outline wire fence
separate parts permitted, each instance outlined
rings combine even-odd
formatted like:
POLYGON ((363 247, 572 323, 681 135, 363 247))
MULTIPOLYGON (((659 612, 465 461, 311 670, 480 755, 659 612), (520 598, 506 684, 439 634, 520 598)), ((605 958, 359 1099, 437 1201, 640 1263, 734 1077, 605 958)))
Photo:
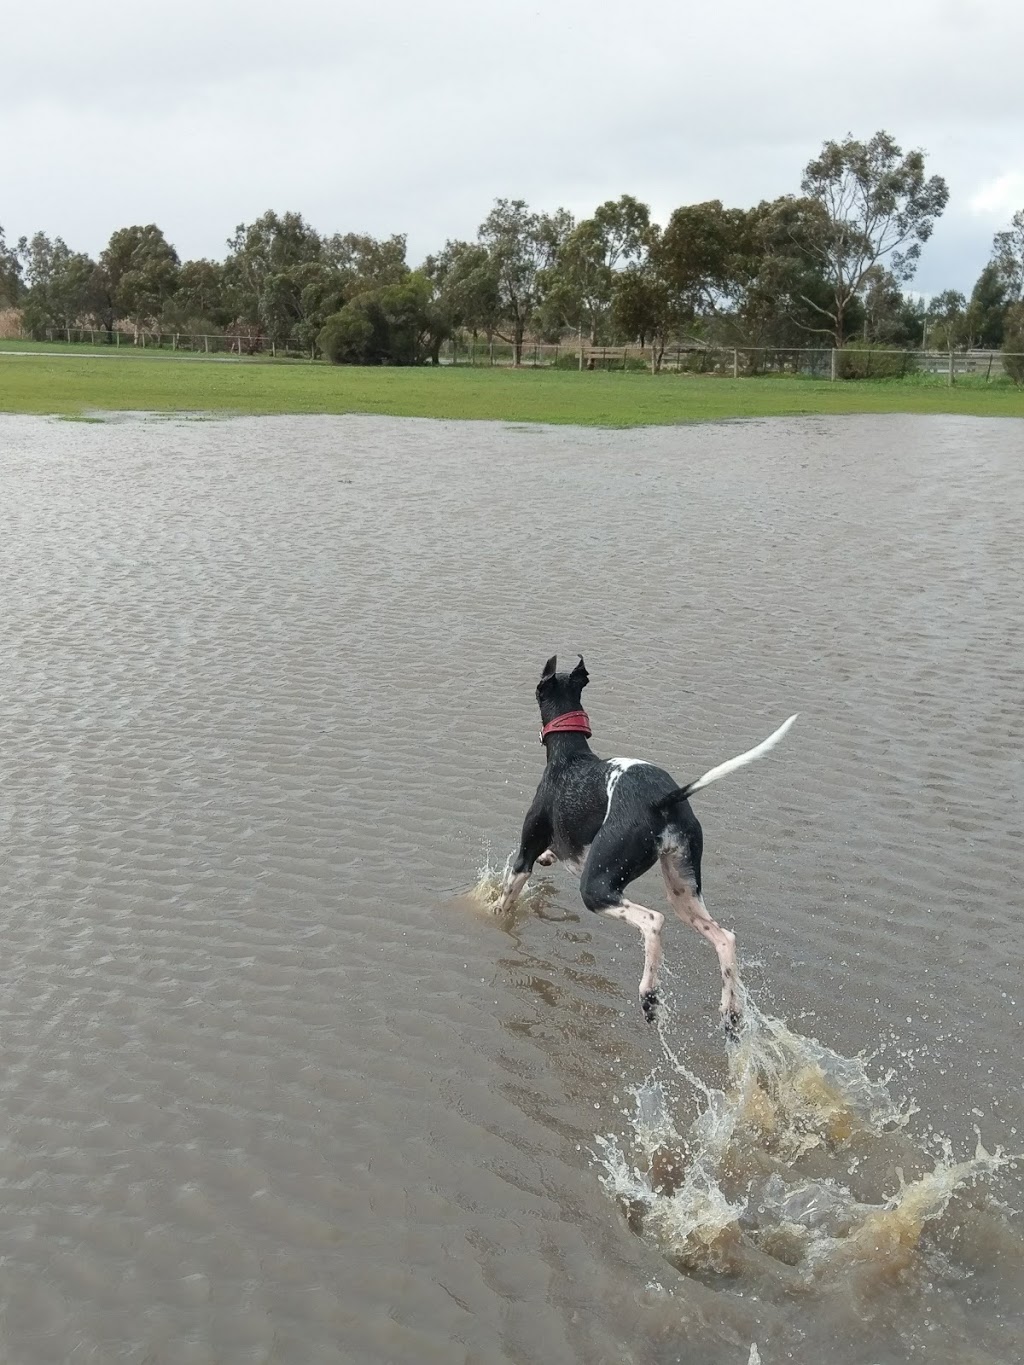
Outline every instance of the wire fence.
POLYGON ((117 328, 109 330, 100 328, 62 327, 43 329, 43 335, 34 339, 75 345, 108 346, 117 349, 164 350, 208 354, 223 354, 275 356, 295 355, 311 358, 309 348, 295 338, 281 340, 269 338, 258 331, 208 334, 199 334, 169 330, 143 329, 127 332, 117 328))
MULTIPOLYGON (((989 382, 1007 375, 1020 382, 1024 379, 1024 354, 995 351, 922 351, 864 345, 836 348, 701 345, 681 342, 663 347, 624 345, 596 346, 575 338, 560 343, 524 342, 519 349, 518 366, 529 369, 628 370, 741 378, 768 375, 795 375, 828 380, 902 378, 912 374, 944 376, 951 385, 963 376, 989 382)), ((221 333, 194 333, 140 328, 136 331, 90 327, 48 328, 35 340, 103 348, 246 357, 295 357, 314 360, 319 353, 296 338, 272 339, 256 330, 221 333)), ((517 353, 511 341, 456 336, 443 343, 437 359, 444 366, 515 367, 517 353)))
MULTIPOLYGON (((519 365, 528 368, 577 368, 581 370, 654 370, 658 372, 702 374, 738 378, 766 375, 796 375, 824 379, 901 378, 913 373, 941 375, 953 382, 960 376, 974 376, 988 380, 1001 378, 1007 371, 1003 360, 1019 360, 1024 368, 1024 356, 996 351, 920 351, 877 347, 821 348, 672 345, 663 349, 633 345, 596 346, 574 340, 567 343, 523 343, 519 365)), ((441 362, 448 365, 511 366, 516 362, 511 342, 452 339, 442 349, 441 362)))

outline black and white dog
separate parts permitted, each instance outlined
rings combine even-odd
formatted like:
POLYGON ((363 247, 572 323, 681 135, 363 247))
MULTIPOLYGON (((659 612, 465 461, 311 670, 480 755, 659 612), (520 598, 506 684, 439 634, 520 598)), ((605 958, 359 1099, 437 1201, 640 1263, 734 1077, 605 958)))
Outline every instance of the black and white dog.
POLYGON ((796 719, 795 714, 758 746, 712 769, 682 788, 666 771, 644 761, 625 758, 600 759, 590 750, 590 721, 581 706, 582 690, 589 680, 583 657, 569 674, 556 673, 557 655, 546 662, 536 692, 542 720, 541 739, 547 750, 547 766, 524 821, 519 851, 507 872, 496 910, 507 911, 522 891, 536 862, 549 867, 559 860, 580 877, 581 896, 588 909, 633 923, 644 937, 645 962, 639 989, 642 1009, 649 1022, 656 1016, 663 915, 625 897, 625 888, 660 860, 670 905, 679 918, 702 934, 717 950, 723 982, 721 1011, 728 1036, 736 1036, 740 1014, 734 933, 721 928, 709 915, 701 894, 702 829, 687 800, 694 793, 765 754, 779 742, 796 719))

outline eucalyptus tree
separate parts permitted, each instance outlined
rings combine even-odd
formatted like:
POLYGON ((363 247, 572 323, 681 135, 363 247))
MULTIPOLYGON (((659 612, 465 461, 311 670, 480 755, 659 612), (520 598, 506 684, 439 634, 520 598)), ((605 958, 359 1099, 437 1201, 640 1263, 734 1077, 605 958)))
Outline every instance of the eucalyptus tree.
POLYGON ((881 130, 865 143, 849 136, 841 142, 828 141, 805 169, 800 187, 807 203, 799 246, 829 287, 829 298, 824 304, 807 295, 803 301, 826 320, 837 347, 845 341, 849 309, 863 289, 868 273, 881 264, 902 284, 913 278, 922 249, 950 196, 945 180, 936 174, 926 178, 924 153, 918 149, 904 153, 889 133, 881 130))

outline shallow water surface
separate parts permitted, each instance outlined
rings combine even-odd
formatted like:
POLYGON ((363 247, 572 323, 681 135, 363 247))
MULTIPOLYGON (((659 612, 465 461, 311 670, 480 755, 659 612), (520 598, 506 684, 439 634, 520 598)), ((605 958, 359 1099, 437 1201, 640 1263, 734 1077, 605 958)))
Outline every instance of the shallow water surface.
MULTIPOLYGON (((22 1362, 164 1362, 612 1363, 999 1364, 1024 1358, 1024 1196, 1021 1002, 1022 635, 1019 592, 1024 422, 890 417, 757 422, 618 433, 354 418, 77 423, 0 418, 0 986, 0 1359, 22 1362), (796 710, 799 722, 771 756, 694 798, 705 832, 705 891, 711 913, 736 931, 750 1006, 742 1044, 730 1058, 717 1031, 718 967, 707 945, 680 925, 666 925, 669 1007, 659 1028, 645 1027, 635 999, 641 951, 627 927, 588 916, 563 869, 539 875, 513 915, 496 919, 485 906, 541 769, 533 686, 553 650, 586 653, 595 750, 659 760, 683 781, 750 746, 796 710)), ((661 906, 653 875, 635 893, 661 906)))

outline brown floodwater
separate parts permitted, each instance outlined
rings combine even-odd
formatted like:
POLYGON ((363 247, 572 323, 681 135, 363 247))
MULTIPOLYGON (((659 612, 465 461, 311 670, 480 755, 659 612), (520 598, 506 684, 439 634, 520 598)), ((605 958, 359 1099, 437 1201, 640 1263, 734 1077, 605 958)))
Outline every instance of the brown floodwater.
MULTIPOLYGON (((0 1360, 81 1365, 243 1363, 798 1365, 1003 1365, 1024 1358, 1024 1140, 1022 962, 1024 422, 910 416, 742 422, 628 433, 365 418, 0 420, 0 1360), (730 1057, 717 1028, 718 970, 710 948, 680 924, 665 925, 669 1005, 659 1028, 645 1026, 636 1003, 640 936, 587 914, 563 869, 539 875, 511 917, 487 909, 542 766, 533 689, 544 659, 585 653, 596 752, 656 759, 683 781, 759 741, 794 710, 801 718, 776 752, 694 799, 705 830, 705 892, 712 915, 736 931, 749 1006, 743 1039, 730 1057)), ((663 891, 651 875, 635 894, 660 908, 663 891)))

